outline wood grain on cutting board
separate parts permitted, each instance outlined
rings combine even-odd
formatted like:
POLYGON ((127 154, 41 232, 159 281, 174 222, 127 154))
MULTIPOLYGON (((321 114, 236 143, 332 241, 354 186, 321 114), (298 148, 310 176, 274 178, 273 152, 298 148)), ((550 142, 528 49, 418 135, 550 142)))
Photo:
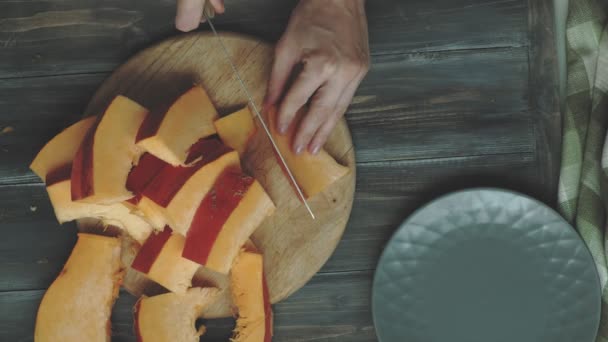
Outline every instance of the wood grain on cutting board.
MULTIPOLYGON (((352 140, 346 121, 342 118, 324 148, 341 164, 349 167, 349 173, 320 194, 308 200, 317 219, 312 219, 296 195, 276 160, 270 143, 260 127, 250 143, 249 147, 242 160, 244 170, 255 177, 269 194, 277 208, 274 215, 265 220, 251 238, 264 255, 265 267, 271 300, 274 304, 285 298, 301 287, 322 267, 334 250, 343 233, 352 207, 355 185, 355 161, 352 140)), ((175 37, 142 51, 116 70, 100 87, 85 111, 85 115, 99 115, 116 95, 124 95, 152 110, 166 106, 194 84, 202 84, 221 115, 228 114, 247 105, 247 98, 215 38, 206 32, 175 37)), ((272 61, 273 46, 248 37, 227 33, 221 33, 224 42, 245 83, 259 107, 264 95, 272 61)), ((129 269, 125 278, 124 287, 134 295, 159 293, 162 289, 134 270, 129 269)), ((208 279, 225 289, 228 283, 223 275, 215 274, 201 268, 195 277, 194 283, 205 283, 208 279)), ((224 297, 207 313, 205 317, 220 317, 230 315, 230 302, 228 293, 224 291, 224 297)), ((138 247, 127 242, 124 259, 129 264, 138 247)))

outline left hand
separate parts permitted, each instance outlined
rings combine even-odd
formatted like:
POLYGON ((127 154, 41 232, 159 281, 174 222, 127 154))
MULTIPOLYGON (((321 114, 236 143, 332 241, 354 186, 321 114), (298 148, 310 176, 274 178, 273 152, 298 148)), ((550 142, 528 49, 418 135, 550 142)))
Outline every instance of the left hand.
POLYGON ((298 110, 310 100, 310 107, 297 129, 293 147, 294 153, 299 154, 306 148, 315 155, 325 143, 329 135, 350 104, 356 90, 369 68, 369 51, 367 25, 363 0, 301 0, 293 12, 285 32, 276 46, 274 63, 272 69, 265 101, 265 106, 275 105, 280 101, 277 124, 277 131, 285 133, 298 110), (303 65, 301 70, 297 75, 288 90, 284 89, 294 69, 299 64, 303 65))

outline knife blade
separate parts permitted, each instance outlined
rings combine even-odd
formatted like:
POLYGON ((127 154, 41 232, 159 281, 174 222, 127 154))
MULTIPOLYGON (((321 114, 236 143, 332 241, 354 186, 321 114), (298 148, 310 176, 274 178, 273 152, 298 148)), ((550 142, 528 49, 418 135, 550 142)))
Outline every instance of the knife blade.
POLYGON ((218 42, 225 57, 229 63, 233 72, 236 77, 241 88, 246 95, 256 118, 257 118, 271 144, 283 167, 287 174, 287 177, 296 190, 298 197, 303 203, 311 217, 315 220, 315 216, 302 191, 295 179, 283 156, 278 147, 271 134, 258 109, 252 96, 244 82, 225 45, 222 39, 216 30, 214 25, 210 19, 214 16, 214 12, 211 7, 206 4, 203 16, 210 27, 216 40, 218 42))

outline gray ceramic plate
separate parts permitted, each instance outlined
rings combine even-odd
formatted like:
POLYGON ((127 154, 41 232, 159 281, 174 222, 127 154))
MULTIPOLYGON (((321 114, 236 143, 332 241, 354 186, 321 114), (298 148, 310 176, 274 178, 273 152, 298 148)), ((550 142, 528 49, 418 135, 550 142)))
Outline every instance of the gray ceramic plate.
POLYGON ((373 314, 378 338, 382 341, 437 342, 594 342, 599 322, 600 304, 599 280, 590 254, 576 232, 554 211, 536 200, 515 193, 491 189, 481 189, 453 193, 436 200, 414 213, 397 231, 382 254, 374 279, 373 292, 373 314))

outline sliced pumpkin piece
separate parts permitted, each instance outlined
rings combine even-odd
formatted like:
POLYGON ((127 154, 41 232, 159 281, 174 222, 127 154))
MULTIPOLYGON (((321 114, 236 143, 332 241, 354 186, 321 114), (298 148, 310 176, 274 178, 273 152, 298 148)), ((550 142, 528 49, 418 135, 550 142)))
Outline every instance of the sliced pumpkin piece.
POLYGON ((123 273, 120 258, 121 249, 119 240, 115 238, 86 234, 81 233, 73 250, 62 271, 46 292, 39 307, 37 315, 34 340, 38 342, 48 341, 52 342, 111 341, 110 317, 113 304, 117 297, 123 273))
POLYGON ((256 127, 254 123, 253 116, 248 106, 247 106, 238 111, 214 121, 214 124, 218 134, 223 143, 234 149, 242 156, 244 155, 248 142, 256 132, 256 127))
POLYGON ((189 148, 200 139, 215 134, 213 121, 217 119, 218 115, 216 110, 204 89, 200 86, 196 85, 178 98, 172 106, 165 112, 153 113, 146 118, 137 135, 137 144, 144 149, 162 160, 175 166, 185 165, 189 152, 189 148))
POLYGON ((133 164, 141 154, 141 149, 137 148, 135 144, 136 135, 148 112, 144 107, 125 97, 119 95, 111 103, 97 124, 90 129, 75 156, 71 173, 72 189, 72 199, 87 203, 108 204, 121 202, 134 196, 126 187, 126 181, 133 164))
POLYGON ((138 207, 153 226, 159 229, 163 229, 165 225, 169 225, 174 231, 185 236, 191 224, 199 204, 224 169, 228 167, 240 167, 240 161, 237 153, 224 145, 216 138, 204 139, 206 146, 201 148, 202 154, 207 156, 189 167, 176 167, 169 165, 164 168, 143 191, 138 207))
POLYGON ((304 114, 303 108, 299 110, 287 131, 285 135, 279 134, 276 129, 277 115, 276 107, 270 107, 267 112, 269 121, 268 126, 275 141, 291 172, 307 198, 310 198, 323 191, 333 183, 348 173, 349 169, 337 163, 323 148, 315 156, 306 150, 297 156, 293 151, 292 144, 296 130, 304 114))
POLYGON ((233 261, 239 250, 265 218, 271 215, 275 211, 275 206, 260 184, 253 178, 242 173, 239 168, 227 168, 220 175, 211 189, 200 203, 193 220, 186 234, 186 239, 183 256, 212 270, 225 274, 229 272, 233 261))
POLYGON ((57 180, 70 179, 71 165, 77 151, 86 134, 96 121, 96 117, 88 117, 81 120, 65 129, 48 142, 39 152, 31 164, 30 169, 39 177, 48 184, 56 182, 57 180), (52 179, 47 180, 47 176, 51 176, 52 179))
POLYGON ((237 320, 232 341, 237 342, 271 342, 273 333, 273 317, 263 267, 263 259, 262 255, 256 252, 246 250, 242 250, 235 261, 230 274, 232 299, 237 309, 237 320))
POLYGON ((198 330, 195 327, 196 319, 200 317, 204 311, 213 301, 217 295, 218 290, 214 288, 200 288, 191 288, 184 294, 168 293, 151 297, 142 297, 135 306, 134 315, 135 329, 138 342, 198 342, 200 337, 204 331, 204 327, 198 330))
POLYGON ((128 207, 122 202, 106 205, 76 202, 72 201, 70 180, 72 167, 72 161, 87 132, 95 124, 95 117, 90 117, 80 121, 64 130, 47 143, 35 158, 30 167, 38 176, 46 182, 46 188, 58 221, 62 223, 86 217, 101 219, 105 224, 113 225, 126 230, 136 241, 143 242, 151 232, 152 228, 145 220, 131 213, 128 207))
POLYGON ((115 226, 124 230, 132 237, 139 242, 143 243, 153 230, 152 226, 145 220, 141 217, 132 213, 128 205, 124 202, 105 205, 90 203, 83 203, 72 201, 71 196, 71 181, 68 179, 47 186, 47 191, 55 212, 58 221, 62 223, 82 218, 93 218, 100 219, 104 224, 115 226))
POLYGON ((178 234, 172 234, 172 230, 167 226, 163 231, 157 234, 152 234, 146 241, 138 252, 131 266, 134 269, 145 274, 151 279, 173 292, 183 294, 192 284, 192 278, 200 265, 182 257, 185 238, 178 234))

